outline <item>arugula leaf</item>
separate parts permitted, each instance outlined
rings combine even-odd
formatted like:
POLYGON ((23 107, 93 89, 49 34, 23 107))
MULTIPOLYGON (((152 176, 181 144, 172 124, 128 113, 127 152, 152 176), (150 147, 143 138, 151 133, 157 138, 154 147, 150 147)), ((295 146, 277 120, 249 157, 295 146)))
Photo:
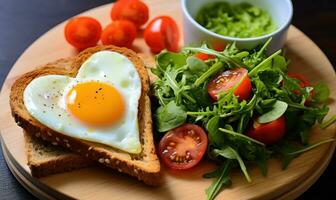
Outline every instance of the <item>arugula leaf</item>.
POLYGON ((271 153, 271 151, 267 151, 266 148, 263 148, 264 151, 260 151, 256 152, 257 157, 253 162, 257 164, 263 176, 267 176, 267 170, 268 172, 267 166, 267 162, 270 157, 271 153))
POLYGON ((219 116, 214 116, 216 117, 211 118, 208 122, 206 126, 206 131, 207 129, 208 135, 209 143, 212 143, 218 146, 222 146, 223 145, 225 141, 224 134, 222 134, 219 130, 219 123, 220 119, 219 116))
POLYGON ((228 129, 220 128, 219 129, 219 130, 225 133, 227 133, 235 137, 241 138, 245 140, 247 140, 253 142, 262 146, 265 146, 265 144, 249 137, 243 134, 238 133, 228 129))
POLYGON ((219 72, 219 71, 223 69, 223 65, 224 66, 222 62, 218 62, 216 63, 212 66, 204 73, 195 81, 195 86, 198 86, 205 82, 208 78, 219 72))
POLYGON ((219 192, 223 187, 226 187, 231 185, 231 180, 229 174, 233 166, 232 161, 233 160, 226 160, 219 169, 212 173, 213 174, 209 173, 204 176, 207 177, 216 177, 212 184, 206 189, 207 200, 213 200, 219 192))
POLYGON ((277 55, 273 58, 272 62, 273 62, 272 64, 273 68, 280 69, 280 70, 285 71, 287 69, 287 65, 290 63, 286 61, 285 57, 278 55, 277 55))
POLYGON ((269 38, 265 43, 258 51, 256 50, 245 57, 241 59, 246 67, 247 65, 247 69, 250 71, 252 69, 266 58, 266 50, 268 46, 272 39, 273 38, 269 38))
POLYGON ((199 76, 209 69, 209 68, 205 63, 205 62, 193 56, 191 56, 187 58, 187 64, 189 71, 190 72, 197 76, 199 76))
POLYGON ((232 42, 234 43, 229 43, 225 48, 223 52, 223 54, 229 57, 231 57, 236 55, 240 53, 242 51, 238 49, 236 45, 236 42, 232 42))
POLYGON ((328 100, 330 93, 330 91, 327 85, 323 83, 319 83, 313 86, 313 88, 314 93, 313 98, 314 102, 319 103, 324 103, 328 100))
POLYGON ((267 58, 260 63, 249 72, 249 76, 252 76, 250 77, 257 75, 259 72, 264 70, 268 68, 272 68, 272 60, 281 53, 281 50, 279 50, 277 51, 267 58))
POLYGON ((169 66, 175 69, 184 66, 186 63, 187 56, 183 54, 171 52, 165 51, 164 51, 157 55, 156 60, 157 65, 160 66, 161 69, 164 70, 169 66))
POLYGON ((260 80, 258 76, 257 77, 253 77, 252 79, 252 83, 253 83, 255 87, 254 89, 254 93, 261 97, 262 98, 268 98, 270 97, 270 93, 268 89, 264 83, 264 82, 260 80))
POLYGON ((241 170, 245 176, 246 180, 249 182, 251 182, 251 179, 248 173, 245 165, 244 162, 237 152, 232 148, 229 146, 228 146, 221 149, 215 149, 214 151, 215 153, 228 159, 237 160, 241 169, 241 170))
POLYGON ((297 155, 311 150, 321 145, 327 143, 336 141, 333 139, 327 139, 322 141, 321 141, 311 145, 308 145, 307 147, 300 149, 296 151, 287 153, 289 155, 297 155))
POLYGON ((207 47, 207 45, 203 45, 200 47, 185 47, 184 46, 183 51, 200 52, 205 53, 211 55, 213 55, 220 59, 221 61, 226 63, 230 66, 233 65, 233 67, 241 67, 242 65, 242 64, 238 62, 234 59, 229 56, 224 55, 226 54, 220 53, 214 50, 207 47))
POLYGON ((243 114, 240 119, 238 125, 237 132, 239 133, 243 133, 244 129, 245 130, 248 123, 253 114, 251 111, 249 114, 243 114))
POLYGON ((199 110, 199 108, 201 108, 211 106, 213 105, 212 101, 208 94, 207 85, 208 84, 204 84, 198 87, 194 87, 190 88, 189 93, 197 102, 197 104, 186 104, 186 106, 188 109, 189 110, 194 110, 192 111, 199 110))
POLYGON ((277 100, 274 104, 272 110, 268 111, 270 112, 265 113, 259 117, 258 117, 257 121, 260 123, 268 123, 275 120, 279 118, 286 112, 288 105, 288 104, 282 101, 277 100))
POLYGON ((258 75, 260 79, 267 87, 278 87, 281 81, 282 81, 282 77, 277 70, 265 70, 260 72, 259 73, 258 75))
POLYGON ((331 125, 336 122, 336 115, 333 116, 328 120, 327 121, 322 123, 321 126, 322 129, 325 129, 331 125))
POLYGON ((282 142, 277 144, 272 147, 272 150, 276 153, 274 154, 278 154, 282 160, 282 168, 283 170, 287 169, 287 168, 293 159, 297 157, 299 155, 291 155, 288 153, 293 152, 299 150, 301 147, 299 145, 295 145, 290 143, 287 141, 282 141, 282 142))
POLYGON ((310 145, 304 146, 296 144, 290 143, 287 141, 283 141, 283 142, 272 147, 275 152, 281 156, 283 163, 283 169, 286 169, 294 158, 305 152, 309 151, 319 146, 330 142, 334 142, 336 140, 332 139, 327 139, 310 145))
POLYGON ((166 105, 165 106, 161 106, 156 110, 155 115, 157 130, 160 132, 164 132, 172 129, 186 122, 187 115, 183 107, 184 106, 178 106, 173 100, 166 105))

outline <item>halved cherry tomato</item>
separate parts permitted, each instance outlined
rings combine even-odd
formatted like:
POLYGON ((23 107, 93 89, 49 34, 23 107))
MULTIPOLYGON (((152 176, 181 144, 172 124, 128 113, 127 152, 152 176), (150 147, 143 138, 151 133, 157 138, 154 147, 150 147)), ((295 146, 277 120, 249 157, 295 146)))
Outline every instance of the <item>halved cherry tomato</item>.
POLYGON ((261 124, 256 121, 258 120, 253 120, 253 124, 247 132, 246 134, 250 137, 261 142, 266 144, 269 145, 273 144, 280 140, 284 135, 286 130, 285 119, 283 116, 279 118, 278 119, 268 123, 261 124))
MULTIPOLYGON (((299 84, 301 88, 310 87, 311 85, 310 81, 303 75, 302 74, 289 72, 288 75, 289 77, 294 78, 298 80, 299 80, 299 84)), ((311 91, 309 96, 306 100, 304 104, 307 106, 311 104, 312 98, 314 94, 314 93, 315 92, 311 91)), ((294 93, 299 95, 300 93, 300 91, 296 90, 293 91, 294 93)))
POLYGON ((237 69, 233 69, 227 70, 218 75, 215 79, 211 80, 208 84, 208 93, 211 97, 212 99, 217 100, 218 97, 217 97, 220 92, 227 91, 238 85, 237 89, 234 91, 234 95, 238 96, 240 101, 241 100, 245 100, 249 98, 252 91, 252 85, 250 80, 248 76, 248 71, 244 68, 235 68, 237 69))
POLYGON ((102 32, 102 28, 99 22, 95 19, 91 17, 87 17, 83 16, 81 17, 76 17, 69 20, 65 27, 64 31, 65 37, 68 42, 75 47, 80 50, 82 50, 89 47, 95 46, 99 40, 102 32))
POLYGON ((111 16, 112 20, 128 20, 134 23, 136 26, 138 28, 147 22, 149 17, 149 10, 146 4, 143 2, 139 0, 120 0, 115 3, 114 4, 111 11, 111 16))
POLYGON ((163 50, 164 49, 166 49, 170 51, 178 51, 179 47, 179 37, 180 39, 179 31, 178 27, 176 23, 171 17, 167 16, 159 16, 150 21, 146 28, 144 32, 144 37, 145 41, 150 48, 151 48, 152 52, 157 53, 163 50))
POLYGON ((115 45, 121 47, 126 47, 131 48, 133 42, 136 37, 136 29, 135 25, 131 22, 127 20, 119 20, 113 22, 106 27, 103 31, 102 35, 101 36, 102 43, 105 45, 115 45))
POLYGON ((214 58, 216 57, 214 55, 210 55, 205 53, 200 52, 194 55, 196 56, 196 57, 204 61, 214 58))
POLYGON ((200 127, 196 125, 192 124, 185 124, 168 132, 161 140, 159 144, 158 153, 163 163, 168 167, 172 169, 182 170, 191 168, 200 162, 207 148, 208 140, 207 136, 204 130, 200 127))

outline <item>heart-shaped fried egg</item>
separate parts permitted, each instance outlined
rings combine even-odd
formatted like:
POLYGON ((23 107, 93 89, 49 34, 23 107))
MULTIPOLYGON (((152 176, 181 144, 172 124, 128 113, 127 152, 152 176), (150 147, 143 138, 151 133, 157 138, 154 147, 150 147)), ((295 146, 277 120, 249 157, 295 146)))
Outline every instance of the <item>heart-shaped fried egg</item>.
POLYGON ((28 111, 33 117, 46 126, 56 131, 72 137, 108 145, 130 153, 141 153, 141 146, 139 138, 138 119, 138 103, 141 93, 141 83, 139 75, 134 65, 128 58, 121 54, 109 51, 101 51, 94 54, 82 64, 75 78, 61 75, 49 75, 40 77, 33 80, 26 88, 24 92, 24 103, 28 111))

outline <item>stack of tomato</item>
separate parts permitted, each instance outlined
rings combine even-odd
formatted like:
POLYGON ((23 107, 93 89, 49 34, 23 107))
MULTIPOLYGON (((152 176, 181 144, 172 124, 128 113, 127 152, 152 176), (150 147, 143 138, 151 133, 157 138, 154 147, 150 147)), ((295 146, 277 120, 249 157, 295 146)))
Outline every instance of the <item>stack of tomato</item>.
MULTIPOLYGON (((65 38, 70 44, 79 50, 82 50, 97 45, 100 39, 103 45, 114 45, 116 46, 131 48, 134 41, 140 31, 142 26, 149 20, 149 10, 147 5, 143 2, 139 0, 120 0, 114 3, 110 14, 113 21, 103 29, 99 21, 91 17, 85 16, 75 17, 68 21, 65 28, 65 38)), ((143 36, 147 44, 154 53, 157 53, 164 49, 171 51, 178 51, 179 47, 179 31, 176 23, 170 16, 158 16, 150 21, 143 32, 143 36)))

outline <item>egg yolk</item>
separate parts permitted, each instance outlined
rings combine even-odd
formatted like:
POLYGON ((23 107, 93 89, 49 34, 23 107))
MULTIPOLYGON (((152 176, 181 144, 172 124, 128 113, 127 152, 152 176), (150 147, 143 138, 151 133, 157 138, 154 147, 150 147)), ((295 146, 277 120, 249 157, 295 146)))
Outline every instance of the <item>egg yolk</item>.
POLYGON ((73 116, 83 123, 88 125, 95 126, 99 127, 112 125, 119 121, 123 117, 125 110, 125 104, 122 96, 117 89, 110 85, 105 83, 95 82, 87 82, 83 83, 80 83, 74 86, 68 93, 66 97, 66 102, 67 108, 73 116))

